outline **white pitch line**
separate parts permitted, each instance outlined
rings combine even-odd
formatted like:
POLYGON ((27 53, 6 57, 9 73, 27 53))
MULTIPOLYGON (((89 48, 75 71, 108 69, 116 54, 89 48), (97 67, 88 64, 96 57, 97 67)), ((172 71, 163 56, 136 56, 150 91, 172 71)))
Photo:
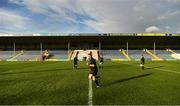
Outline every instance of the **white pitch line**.
MULTIPOLYGON (((167 72, 180 74, 180 72, 170 70, 158 68, 153 68, 156 70, 167 72)), ((150 67, 144 67, 147 68, 152 68, 150 67)), ((137 66, 138 66, 138 65, 137 64, 137 66)))
POLYGON ((91 106, 93 105, 93 93, 92 84, 92 80, 89 80, 89 88, 88 101, 88 105, 91 106))
MULTIPOLYGON (((167 72, 180 74, 180 72, 170 70, 158 68, 153 68, 156 70, 167 72)), ((125 64, 132 65, 128 63, 123 63, 121 64, 125 64)), ((144 67, 147 68, 152 68, 150 67, 144 67)), ((133 65, 136 66, 140 66, 138 65, 133 65)))
MULTIPOLYGON (((158 68, 153 68, 156 70, 167 72, 180 74, 180 72, 170 70, 158 68)), ((147 68, 152 68, 150 67, 144 67, 147 68)), ((137 64, 137 66, 138 66, 138 65, 137 64)))
POLYGON ((169 70, 165 69, 155 68, 157 70, 163 71, 167 72, 180 74, 180 72, 169 70))

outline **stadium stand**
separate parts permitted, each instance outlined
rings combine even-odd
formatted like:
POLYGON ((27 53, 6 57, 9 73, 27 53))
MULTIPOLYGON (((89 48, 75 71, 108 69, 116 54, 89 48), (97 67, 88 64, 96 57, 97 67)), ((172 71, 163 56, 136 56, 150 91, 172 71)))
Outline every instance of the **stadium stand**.
POLYGON ((156 55, 154 55, 154 53, 147 49, 144 49, 144 51, 148 54, 154 58, 151 60, 155 60, 162 61, 163 59, 156 55))
POLYGON ((72 54, 70 58, 72 61, 74 58, 77 54, 77 50, 72 50, 72 54))
POLYGON ((14 52, 12 51, 0 51, 0 60, 6 60, 12 58, 14 56, 14 52))
MULTIPOLYGON (((13 58, 14 60, 21 61, 36 60, 41 60, 41 51, 37 51, 33 50, 34 51, 23 51, 23 54, 16 56, 18 57, 13 58)), ((52 56, 48 59, 58 59, 56 60, 61 59, 67 59, 68 57, 68 51, 66 50, 52 50, 48 52, 50 53, 49 54, 52 56)), ((11 52, 13 52, 12 50, 11 52)))
POLYGON ((118 50, 130 61, 131 59, 127 53, 128 52, 122 49, 118 50))
POLYGON ((176 59, 179 60, 180 60, 180 50, 168 50, 171 51, 171 56, 176 59))
MULTIPOLYGON (((142 54, 143 54, 147 61, 148 60, 152 60, 155 58, 144 51, 140 50, 129 50, 128 53, 129 58, 131 58, 132 59, 128 59, 120 50, 101 50, 102 56, 107 60, 139 60, 142 54)), ((26 61, 41 60, 41 52, 36 50, 31 50, 33 51, 24 51, 21 53, 22 51, 16 51, 16 55, 14 55, 14 51, 0 51, 0 60, 9 60, 26 61), (18 55, 19 54, 21 55, 18 55)), ((164 60, 175 60, 179 59, 180 55, 180 50, 173 50, 173 53, 166 50, 156 50, 156 52, 155 56, 156 56, 164 60)), ((78 52, 79 52, 78 57, 79 60, 83 60, 85 56, 87 59, 87 54, 91 51, 94 58, 97 60, 99 59, 99 55, 97 50, 73 50, 75 51, 71 51, 71 55, 70 59, 73 60, 73 59, 77 53, 78 52)), ((66 60, 69 58, 68 55, 68 51, 66 50, 50 50, 49 53, 53 56, 49 59, 57 59, 66 60)), ((148 50, 152 53, 155 52, 152 50, 148 50)), ((124 52, 126 52, 125 49, 124 52)))
POLYGON ((180 50, 173 50, 174 52, 180 54, 180 50))
POLYGON ((98 51, 96 50, 89 50, 92 52, 92 56, 97 60, 99 60, 99 58, 98 51))
POLYGON ((81 60, 90 52, 87 50, 91 50, 93 56, 97 61, 101 53, 104 59, 108 59, 112 60, 114 59, 121 60, 139 60, 142 54, 148 60, 153 60, 159 57, 164 60, 168 60, 176 58, 179 58, 180 50, 179 52, 180 42, 179 44, 180 39, 179 34, 154 33, 100 33, 102 34, 97 33, 93 33, 87 34, 89 33, 72 34, 74 33, 66 34, 54 34, 54 33, 47 36, 46 34, 34 34, 39 36, 33 36, 33 34, 29 34, 26 36, 21 36, 18 34, 10 36, 6 36, 0 37, 0 60, 16 60, 20 61, 31 60, 42 60, 42 56, 40 51, 45 49, 49 50, 50 57, 46 59, 50 59, 61 60, 59 59, 71 60, 77 55, 78 49, 80 52, 78 56, 79 60, 81 60), (142 51, 143 48, 150 48, 151 53, 146 51, 142 51), (153 54, 153 48, 158 49, 156 52, 156 55, 153 54), (173 49, 166 52, 167 48, 173 49), (24 49, 26 51, 19 52, 24 49), (17 51, 15 54, 13 50, 17 51), (127 54, 127 49, 129 49, 127 54), (121 51, 119 50, 121 47, 121 51))
POLYGON ((34 50, 30 51, 24 51, 23 54, 20 55, 13 59, 20 61, 26 61, 31 60, 35 60, 41 57, 41 52, 39 51, 34 51, 36 50, 32 51, 34 50))
POLYGON ((108 60, 113 59, 122 59, 126 60, 127 59, 123 54, 118 51, 120 50, 101 50, 102 54, 105 60, 106 59, 110 59, 108 60))
MULTIPOLYGON (((171 52, 169 52, 165 50, 156 50, 155 53, 155 55, 163 59, 164 60, 173 60, 175 59, 171 56, 171 52)), ((155 51, 151 50, 149 50, 153 53, 155 51)))
POLYGON ((72 60, 71 59, 73 52, 72 50, 68 50, 68 60, 72 60))
POLYGON ((49 54, 53 56, 50 58, 55 59, 68 59, 68 51, 66 50, 51 50, 50 49, 49 54))
POLYGON ((87 58, 89 52, 90 54, 90 51, 84 50, 78 50, 79 54, 78 52, 78 60, 83 60, 84 56, 85 57, 87 58))
POLYGON ((24 54, 24 51, 22 50, 20 51, 16 51, 14 56, 8 60, 13 60, 17 57, 24 54))
POLYGON ((89 53, 92 52, 93 59, 94 57, 97 61, 99 57, 98 55, 98 51, 96 50, 74 50, 72 56, 71 55, 71 60, 73 60, 76 55, 78 56, 78 61, 79 60, 84 60, 82 59, 87 58, 89 53), (78 55, 77 54, 78 53, 78 55))
POLYGON ((129 49, 128 54, 131 58, 131 59, 135 60, 139 60, 142 54, 143 56, 144 54, 145 59, 148 60, 152 60, 152 57, 145 52, 146 51, 140 50, 130 50, 129 49))

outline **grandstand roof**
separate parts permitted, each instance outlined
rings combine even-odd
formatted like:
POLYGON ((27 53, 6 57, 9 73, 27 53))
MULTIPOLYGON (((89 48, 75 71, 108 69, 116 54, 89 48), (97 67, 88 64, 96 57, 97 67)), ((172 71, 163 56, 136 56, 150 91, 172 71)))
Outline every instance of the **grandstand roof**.
POLYGON ((13 34, 9 33, 5 33, 1 34, 0 32, 0 37, 7 36, 13 37, 14 36, 180 36, 180 33, 174 33, 170 34, 168 33, 23 33, 25 34, 21 33, 11 33, 13 34))

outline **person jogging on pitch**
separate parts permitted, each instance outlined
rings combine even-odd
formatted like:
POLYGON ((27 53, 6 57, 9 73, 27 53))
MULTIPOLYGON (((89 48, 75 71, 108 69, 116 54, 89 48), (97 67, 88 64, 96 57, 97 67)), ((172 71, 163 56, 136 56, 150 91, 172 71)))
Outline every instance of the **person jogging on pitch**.
POLYGON ((100 87, 97 77, 98 69, 96 64, 96 60, 92 57, 92 53, 91 53, 89 54, 88 55, 88 61, 87 65, 89 66, 90 70, 89 76, 89 80, 93 80, 95 83, 98 89, 100 87))
POLYGON ((103 62, 104 60, 102 56, 101 55, 99 62, 99 68, 103 68, 103 62))
POLYGON ((143 55, 141 55, 141 60, 140 58, 141 64, 140 65, 144 71, 144 69, 145 59, 143 55))
POLYGON ((77 69, 78 65, 78 56, 79 52, 78 50, 74 58, 73 59, 73 68, 76 69, 77 69))
POLYGON ((73 68, 77 69, 78 65, 78 59, 76 55, 73 60, 74 65, 73 68))

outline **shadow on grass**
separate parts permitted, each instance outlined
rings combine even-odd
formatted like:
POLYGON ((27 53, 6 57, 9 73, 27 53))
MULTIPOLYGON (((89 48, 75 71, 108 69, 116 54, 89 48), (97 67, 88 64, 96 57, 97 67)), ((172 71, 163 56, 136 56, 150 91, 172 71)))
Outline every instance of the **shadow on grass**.
POLYGON ((147 67, 146 69, 146 66, 144 70, 146 70, 158 68, 165 67, 163 66, 157 66, 153 67, 147 67))
POLYGON ((117 80, 111 83, 106 85, 101 85, 104 87, 110 86, 116 84, 124 82, 131 80, 138 79, 139 78, 146 77, 150 75, 152 75, 152 73, 147 73, 149 74, 145 74, 131 77, 123 79, 117 80))

